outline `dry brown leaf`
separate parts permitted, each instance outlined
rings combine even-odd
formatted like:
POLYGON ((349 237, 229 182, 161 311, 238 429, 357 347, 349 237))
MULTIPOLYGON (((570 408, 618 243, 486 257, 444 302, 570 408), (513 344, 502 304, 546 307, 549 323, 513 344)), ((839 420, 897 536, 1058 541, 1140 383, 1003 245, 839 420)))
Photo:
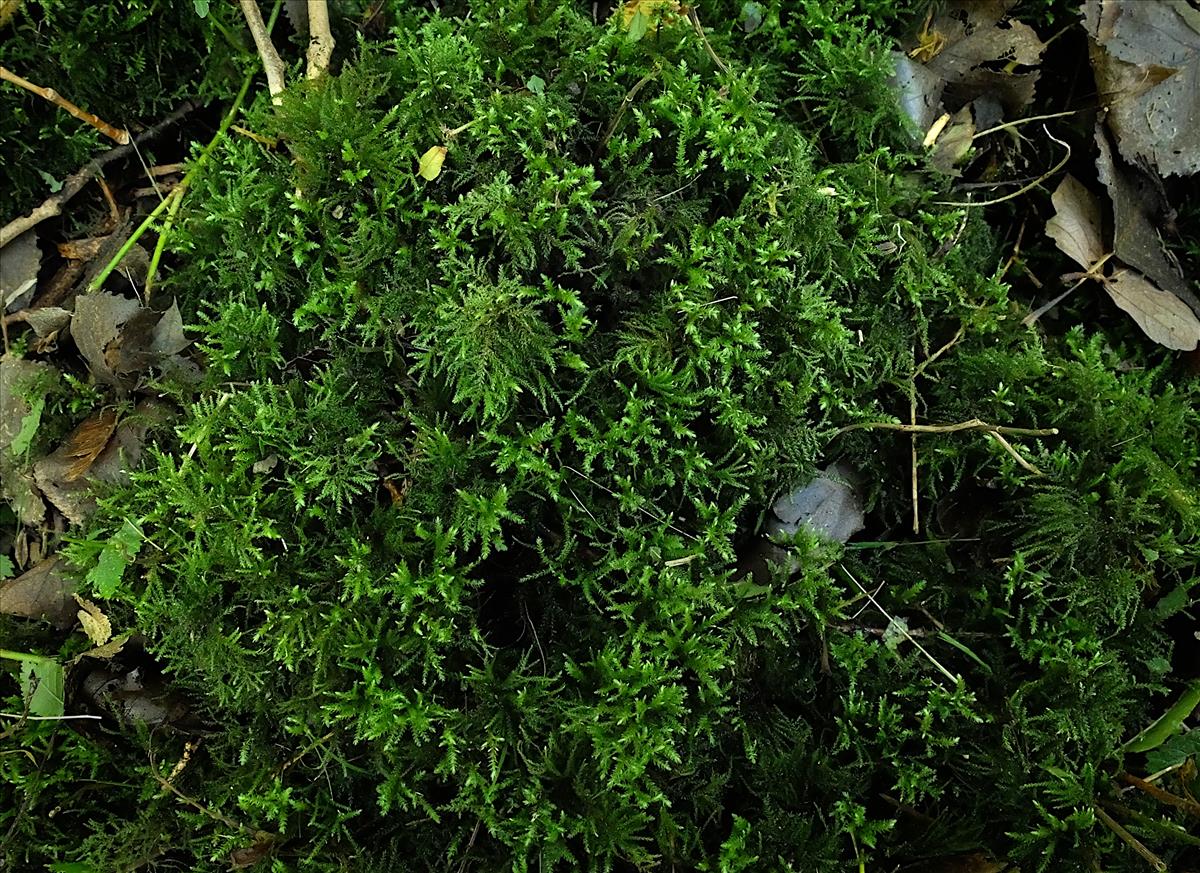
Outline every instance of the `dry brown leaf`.
POLYGON ((0 613, 28 618, 46 620, 60 627, 69 626, 75 614, 72 599, 75 583, 64 576, 60 559, 55 555, 35 565, 19 577, 0 583, 0 613))
POLYGON ((57 248, 61 256, 70 260, 89 261, 99 256, 101 251, 111 236, 104 236, 65 241, 57 244, 57 248))
POLYGON ((1121 270, 1104 282, 1107 291, 1117 305, 1131 316, 1149 338, 1172 350, 1192 351, 1200 344, 1200 320, 1184 302, 1169 292, 1159 289, 1143 276, 1131 270, 1121 270))
POLYGON ((83 630, 95 646, 104 646, 112 638, 112 629, 110 621, 100 608, 90 601, 73 592, 74 599, 81 608, 77 611, 77 617, 83 630))
POLYGON ((955 166, 967 155, 970 150, 976 129, 969 104, 953 115, 949 123, 937 138, 930 159, 930 164, 935 170, 948 175, 957 176, 962 174, 955 166))
POLYGON ((64 478, 69 482, 79 479, 89 471, 96 459, 107 446, 117 426, 117 415, 115 410, 106 409, 80 423, 65 445, 65 455, 71 462, 64 478))
POLYGON ((915 58, 927 58, 926 67, 945 81, 940 96, 949 109, 960 108, 981 95, 995 96, 1009 113, 1016 114, 1032 100, 1038 72, 1022 73, 1004 72, 992 68, 999 62, 1031 67, 1038 64, 1045 46, 1032 28, 1021 22, 1005 19, 1005 15, 1014 4, 1014 0, 955 0, 917 35, 916 44, 909 52, 915 58))
POLYGON ((1189 175, 1200 171, 1200 123, 1196 117, 1200 100, 1200 12, 1184 0, 1149 2, 1142 0, 1088 0, 1084 6, 1085 25, 1093 41, 1090 52, 1097 85, 1108 111, 1107 122, 1117 136, 1120 151, 1131 163, 1141 159, 1155 166, 1163 175, 1189 175))
POLYGON ((0 312, 18 310, 25 307, 33 296, 41 263, 41 253, 39 248, 35 229, 29 229, 5 245, 0 253, 0 312))
POLYGON ((1090 270, 1106 254, 1101 233, 1101 210, 1100 199, 1069 174, 1062 181, 1051 197, 1056 213, 1046 224, 1046 232, 1054 241, 1057 247, 1086 270, 1090 270))
POLYGON ((448 152, 446 146, 433 146, 424 153, 419 160, 418 173, 421 177, 429 181, 433 181, 439 176, 448 152))

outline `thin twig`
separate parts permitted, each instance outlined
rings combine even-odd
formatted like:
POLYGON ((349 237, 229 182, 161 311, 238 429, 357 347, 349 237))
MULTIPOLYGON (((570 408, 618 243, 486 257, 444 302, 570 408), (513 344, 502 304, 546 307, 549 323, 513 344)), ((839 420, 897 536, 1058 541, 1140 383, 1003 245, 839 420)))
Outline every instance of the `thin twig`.
POLYGON ((327 74, 335 43, 330 27, 328 0, 308 0, 308 19, 310 38, 307 54, 307 79, 312 80, 327 74))
POLYGON ((1099 805, 1093 807, 1097 817, 1119 837, 1145 860, 1156 870, 1160 873, 1165 873, 1168 869, 1167 865, 1119 823, 1114 819, 1099 805))
POLYGON ((129 131, 120 129, 104 121, 97 116, 80 108, 60 95, 56 90, 36 85, 0 65, 0 78, 43 98, 77 118, 92 126, 121 146, 130 143, 129 131))
POLYGON ((273 43, 261 16, 256 0, 238 0, 250 30, 262 62, 268 83, 268 89, 274 105, 279 106, 282 101, 280 94, 285 88, 285 67, 273 43))
POLYGON ((846 575, 859 589, 891 624, 898 628, 903 635, 949 680, 957 685, 960 680, 932 656, 915 638, 913 634, 909 631, 904 623, 896 621, 844 566, 839 562, 839 566, 846 575))
POLYGON ((1117 777, 1122 781, 1148 794, 1161 802, 1181 809, 1194 817, 1200 818, 1200 804, 1193 800, 1175 795, 1145 780, 1124 772, 1117 777))
MULTIPOLYGON (((46 200, 27 215, 10 221, 0 229, 0 249, 22 233, 46 220, 60 215, 65 204, 75 196, 92 179, 101 174, 106 165, 129 155, 133 150, 131 144, 115 148, 95 158, 65 180, 61 189, 46 200)), ((141 144, 150 141, 193 111, 195 107, 191 102, 185 102, 175 111, 137 137, 137 142, 141 144)))
POLYGON ((1045 132, 1050 139, 1066 148, 1067 152, 1065 156, 1047 172, 1032 182, 1005 196, 985 201, 932 201, 936 205, 943 205, 963 208, 968 207, 984 207, 999 204, 1018 197, 1028 192, 1056 174, 1068 163, 1072 155, 1072 151, 1069 144, 1055 137, 1044 127, 1045 132))
POLYGON ((1007 440, 1001 434, 994 432, 987 432, 988 436, 996 440, 1007 453, 1023 468, 1034 475, 1041 476, 1045 475, 1042 471, 1029 461, 1025 460, 1007 440))
POLYGON ((605 131, 597 147, 597 153, 604 149, 629 106, 643 88, 657 77, 661 68, 661 64, 656 63, 655 68, 640 79, 626 94, 605 131))
POLYGON ((729 68, 716 53, 711 45, 699 20, 694 7, 689 7, 688 15, 695 31, 700 38, 708 54, 713 61, 723 73, 728 74, 729 68))
POLYGON ((844 426, 835 432, 834 437, 848 432, 862 429, 879 429, 918 433, 951 433, 965 431, 981 431, 1014 436, 1050 436, 1059 434, 1058 428, 1023 428, 991 424, 976 418, 952 424, 938 424, 916 425, 891 422, 860 422, 844 426))
POLYGON ((85 714, 77 715, 41 716, 24 715, 4 712, 0 712, 0 717, 22 720, 33 721, 55 721, 78 720, 101 720, 102 716, 85 714))

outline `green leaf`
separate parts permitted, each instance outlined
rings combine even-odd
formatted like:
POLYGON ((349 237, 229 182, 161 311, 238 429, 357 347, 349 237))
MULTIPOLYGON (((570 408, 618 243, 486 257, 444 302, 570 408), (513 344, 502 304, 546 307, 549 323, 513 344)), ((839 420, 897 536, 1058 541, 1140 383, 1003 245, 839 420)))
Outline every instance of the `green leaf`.
POLYGON ((15 575, 15 568, 10 558, 6 555, 0 555, 0 579, 6 579, 15 575))
POLYGON ((47 184, 51 193, 57 193, 63 188, 63 182, 46 172, 40 169, 37 171, 40 176, 47 184))
POLYGON ((1190 757, 1200 757, 1200 730, 1194 729, 1188 732, 1171 737, 1158 748, 1148 753, 1146 759, 1146 770, 1150 773, 1157 773, 1182 763, 1190 757))
POLYGON ((540 77, 535 75, 529 78, 526 82, 526 88, 532 93, 538 96, 543 96, 545 89, 545 81, 540 77))
POLYGON ((649 18, 643 10, 639 9, 630 20, 627 37, 630 42, 639 42, 645 35, 648 29, 649 23, 649 18))
POLYGON ((123 526, 108 542, 101 553, 97 563, 88 573, 86 579, 93 588, 97 596, 104 599, 111 598, 118 588, 126 567, 136 556, 141 547, 142 538, 140 530, 127 519, 123 526))
POLYGON ((11 442, 11 450, 16 456, 24 455, 29 449, 33 439, 40 425, 41 415, 45 405, 45 397, 41 396, 32 401, 29 412, 22 418, 20 428, 17 434, 11 442))
POLYGON ((1171 708, 1159 718, 1125 745, 1125 752, 1147 752, 1160 746, 1178 731, 1183 722, 1200 703, 1200 680, 1194 680, 1171 708))
POLYGON ((62 716, 64 709, 64 669, 57 661, 40 659, 21 661, 21 687, 30 715, 52 717, 62 716))
POLYGON ((210 0, 193 0, 194 10, 199 17, 203 19, 208 15, 210 4, 210 0))

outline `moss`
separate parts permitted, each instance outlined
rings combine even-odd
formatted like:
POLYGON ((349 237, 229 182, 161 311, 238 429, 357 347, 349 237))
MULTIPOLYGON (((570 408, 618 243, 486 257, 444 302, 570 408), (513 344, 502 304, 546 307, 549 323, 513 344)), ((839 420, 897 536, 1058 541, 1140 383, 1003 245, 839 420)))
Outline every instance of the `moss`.
MULTIPOLYGON (((67 788, 70 757, 42 770, 21 757, 5 758, 10 795, 29 799, 22 817, 0 815, 24 840, 12 863, 33 865, 48 855, 107 869, 151 861, 214 870, 256 844, 278 869, 839 870, 854 862, 883 867, 980 846, 1040 869, 1137 869, 1142 862, 1094 818, 1129 738, 1159 706, 1173 649, 1155 602, 1172 589, 1191 602, 1197 559, 1197 387, 1117 334, 1044 338, 1018 325, 986 225, 940 205, 890 106, 877 36, 842 3, 805 3, 753 34, 701 4, 712 52, 684 25, 664 25, 638 40, 570 3, 471 3, 468 16, 411 14, 329 82, 297 89, 278 111, 260 98, 245 126, 286 143, 286 151, 230 139, 189 197, 172 282, 208 364, 201 387, 161 386, 182 408, 174 437, 161 439, 131 486, 111 494, 73 556, 86 569, 107 537, 133 519, 149 541, 117 592, 171 683, 198 703, 207 733, 176 784, 189 804, 165 794, 145 763, 179 761, 184 737, 126 732, 97 754, 96 777, 127 803, 85 796, 79 818, 32 831, 67 788), (795 545, 799 571, 753 584, 737 571, 771 499, 838 455, 861 471, 870 491, 872 543, 795 545), (841 427, 906 415, 915 389, 921 418, 1061 429, 1057 437, 1011 438, 1038 478, 981 432, 921 436, 918 488, 924 536, 911 536, 907 435, 841 427), (440 143, 450 147, 441 175, 428 182, 415 173, 420 154, 440 143), (913 373, 962 328, 962 336, 917 378, 913 373), (923 630, 917 649, 887 616, 923 630)), ((45 755, 94 751, 96 735, 45 730, 45 755)))

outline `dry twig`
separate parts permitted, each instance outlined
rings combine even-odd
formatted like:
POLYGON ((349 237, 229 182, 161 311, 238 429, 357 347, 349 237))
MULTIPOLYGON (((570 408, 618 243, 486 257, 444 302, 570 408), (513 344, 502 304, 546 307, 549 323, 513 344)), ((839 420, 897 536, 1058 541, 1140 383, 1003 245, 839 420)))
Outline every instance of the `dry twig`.
MULTIPOLYGON (((14 219, 0 229, 0 249, 22 233, 46 220, 60 215, 64 205, 76 195, 89 181, 103 172, 104 166, 133 154, 133 143, 113 149, 95 158, 74 174, 66 179, 61 189, 25 216, 14 219)), ((156 125, 148 129, 137 137, 137 143, 145 143, 159 136, 164 130, 178 122, 194 109, 194 104, 186 102, 156 125)))
POLYGON ((307 78, 311 80, 319 78, 327 73, 335 43, 330 27, 328 0, 308 0, 308 16, 310 39, 307 54, 307 78))
POLYGON ((56 90, 36 85, 0 65, 0 78, 35 94, 56 105, 73 116, 94 127, 120 145, 128 144, 131 140, 127 130, 119 129, 62 97, 56 90))
POLYGON ((238 0, 250 30, 262 62, 268 83, 268 89, 274 105, 281 105, 282 99, 279 95, 286 86, 284 75, 285 67, 282 60, 274 46, 260 12, 256 0, 238 0))

